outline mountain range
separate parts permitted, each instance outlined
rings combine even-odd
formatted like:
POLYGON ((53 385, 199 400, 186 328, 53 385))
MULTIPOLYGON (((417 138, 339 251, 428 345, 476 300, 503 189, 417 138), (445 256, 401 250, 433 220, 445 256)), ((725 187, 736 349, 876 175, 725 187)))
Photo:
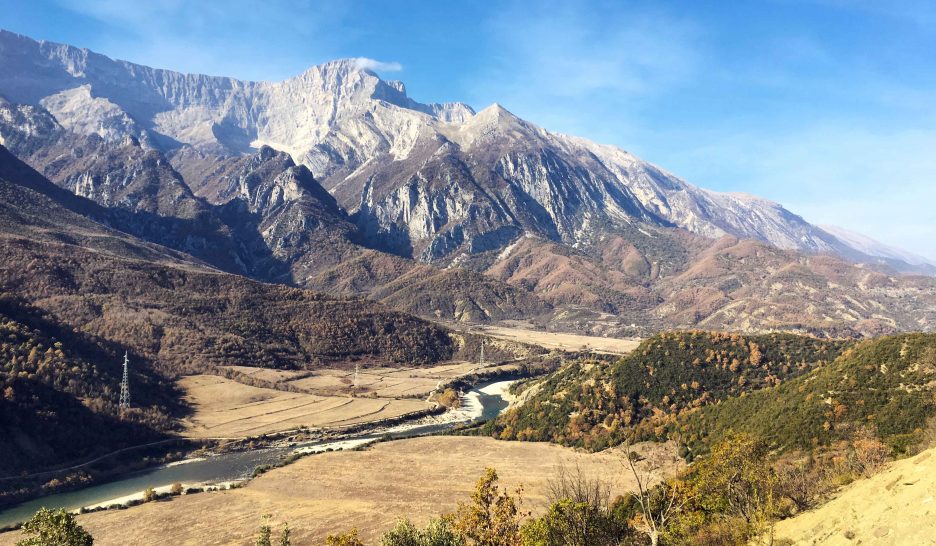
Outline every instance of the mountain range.
POLYGON ((383 80, 356 58, 316 65, 295 78, 276 83, 177 73, 116 60, 82 49, 0 31, 0 145, 57 185, 102 207, 109 227, 226 272, 342 296, 365 296, 401 310, 434 319, 458 321, 523 320, 552 328, 611 334, 638 334, 669 327, 697 327, 742 330, 781 329, 852 335, 935 328, 936 320, 936 268, 924 260, 843 230, 814 226, 776 203, 748 195, 719 193, 699 188, 621 149, 541 129, 496 104, 477 112, 462 103, 421 104, 408 97, 403 82, 383 80))

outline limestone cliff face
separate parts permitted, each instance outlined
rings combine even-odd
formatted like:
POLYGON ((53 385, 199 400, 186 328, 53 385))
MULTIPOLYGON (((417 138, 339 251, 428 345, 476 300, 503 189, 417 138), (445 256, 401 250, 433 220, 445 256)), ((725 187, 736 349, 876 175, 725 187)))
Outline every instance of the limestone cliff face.
MULTIPOLYGON (((462 103, 421 104, 408 97, 403 82, 382 80, 358 58, 324 63, 283 82, 253 82, 160 70, 108 58, 83 49, 31 39, 0 30, 0 73, 14 76, 0 77, 0 92, 11 104, 36 106, 65 130, 115 143, 129 136, 137 139, 143 147, 176 153, 183 149, 195 150, 206 158, 248 154, 265 145, 287 153, 307 168, 378 244, 425 261, 459 259, 478 252, 506 247, 523 232, 572 245, 584 245, 596 230, 609 230, 634 221, 676 226, 713 239, 727 234, 764 241, 780 248, 815 252, 834 251, 857 256, 848 245, 776 204, 748 196, 719 194, 700 189, 617 148, 550 132, 520 119, 496 104, 477 113, 462 103)), ((0 136, 22 132, 13 121, 1 120, 0 136)))
POLYGON ((933 327, 933 277, 896 277, 846 261, 880 263, 909 272, 935 269, 862 238, 815 227, 778 204, 752 196, 712 192, 697 187, 618 148, 552 132, 521 119, 496 103, 478 112, 461 103, 421 104, 408 97, 402 82, 382 80, 358 58, 324 63, 283 82, 252 82, 154 69, 0 31, 0 142, 56 184, 114 210, 114 227, 193 255, 219 268, 268 281, 289 283, 345 295, 365 295, 412 312, 453 320, 531 318, 595 333, 640 334, 667 326, 745 329, 776 328, 867 333, 933 327))

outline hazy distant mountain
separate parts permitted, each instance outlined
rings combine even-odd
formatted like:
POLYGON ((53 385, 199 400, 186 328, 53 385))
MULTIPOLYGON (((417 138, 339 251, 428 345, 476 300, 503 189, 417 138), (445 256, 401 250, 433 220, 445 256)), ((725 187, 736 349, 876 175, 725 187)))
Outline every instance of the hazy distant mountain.
POLYGON ((880 259, 880 261, 899 269, 904 268, 936 275, 936 262, 904 250, 882 243, 864 235, 836 226, 822 225, 821 228, 835 237, 845 245, 868 256, 880 259))
POLYGON ((769 328, 865 333, 936 327, 936 278, 898 277, 897 272, 932 272, 930 267, 894 252, 813 226, 776 203, 748 195, 719 193, 698 188, 622 150, 541 129, 495 104, 476 113, 465 104, 420 104, 407 97, 402 83, 382 80, 356 59, 329 62, 283 82, 250 82, 154 69, 108 58, 89 51, 0 32, 0 143, 60 186, 117 212, 115 228, 192 255, 227 272, 344 295, 364 295, 419 315, 468 321, 510 319, 539 320, 554 327, 602 333, 638 333, 674 326, 753 330, 769 328))

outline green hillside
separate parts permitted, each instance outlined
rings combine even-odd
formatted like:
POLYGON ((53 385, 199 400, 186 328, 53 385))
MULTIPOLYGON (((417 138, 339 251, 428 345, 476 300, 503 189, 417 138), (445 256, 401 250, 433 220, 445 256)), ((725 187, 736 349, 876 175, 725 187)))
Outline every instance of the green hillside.
POLYGON ((722 401, 685 416, 679 424, 683 440, 694 453, 723 438, 728 431, 749 432, 768 441, 773 449, 784 450, 822 445, 848 438, 862 426, 874 432, 898 454, 919 441, 928 419, 936 412, 936 334, 903 334, 861 342, 847 350, 831 364, 777 386, 722 401))
POLYGON ((554 442, 596 450, 620 443, 628 430, 636 426, 645 437, 662 436, 667 423, 673 422, 677 416, 731 397, 778 385, 835 359, 850 342, 786 334, 746 335, 693 331, 660 334, 646 340, 629 355, 614 362, 582 360, 563 368, 538 385, 528 401, 485 426, 482 432, 499 438, 554 442))

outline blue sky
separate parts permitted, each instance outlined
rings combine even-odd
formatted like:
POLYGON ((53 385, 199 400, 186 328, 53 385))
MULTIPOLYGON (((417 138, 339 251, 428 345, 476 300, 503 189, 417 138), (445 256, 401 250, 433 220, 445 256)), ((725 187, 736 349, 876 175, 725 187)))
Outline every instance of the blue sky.
POLYGON ((219 1, 36 0, 8 3, 0 13, 0 27, 30 36, 87 47, 108 55, 158 67, 252 79, 278 80, 297 74, 311 65, 340 57, 367 57, 388 63, 381 75, 406 82, 410 95, 423 102, 464 101, 479 109, 495 101, 546 128, 621 146, 698 185, 722 191, 743 191, 774 199, 813 222, 841 225, 936 260, 936 2, 921 0, 817 0, 604 2, 496 1, 351 2, 219 1))

